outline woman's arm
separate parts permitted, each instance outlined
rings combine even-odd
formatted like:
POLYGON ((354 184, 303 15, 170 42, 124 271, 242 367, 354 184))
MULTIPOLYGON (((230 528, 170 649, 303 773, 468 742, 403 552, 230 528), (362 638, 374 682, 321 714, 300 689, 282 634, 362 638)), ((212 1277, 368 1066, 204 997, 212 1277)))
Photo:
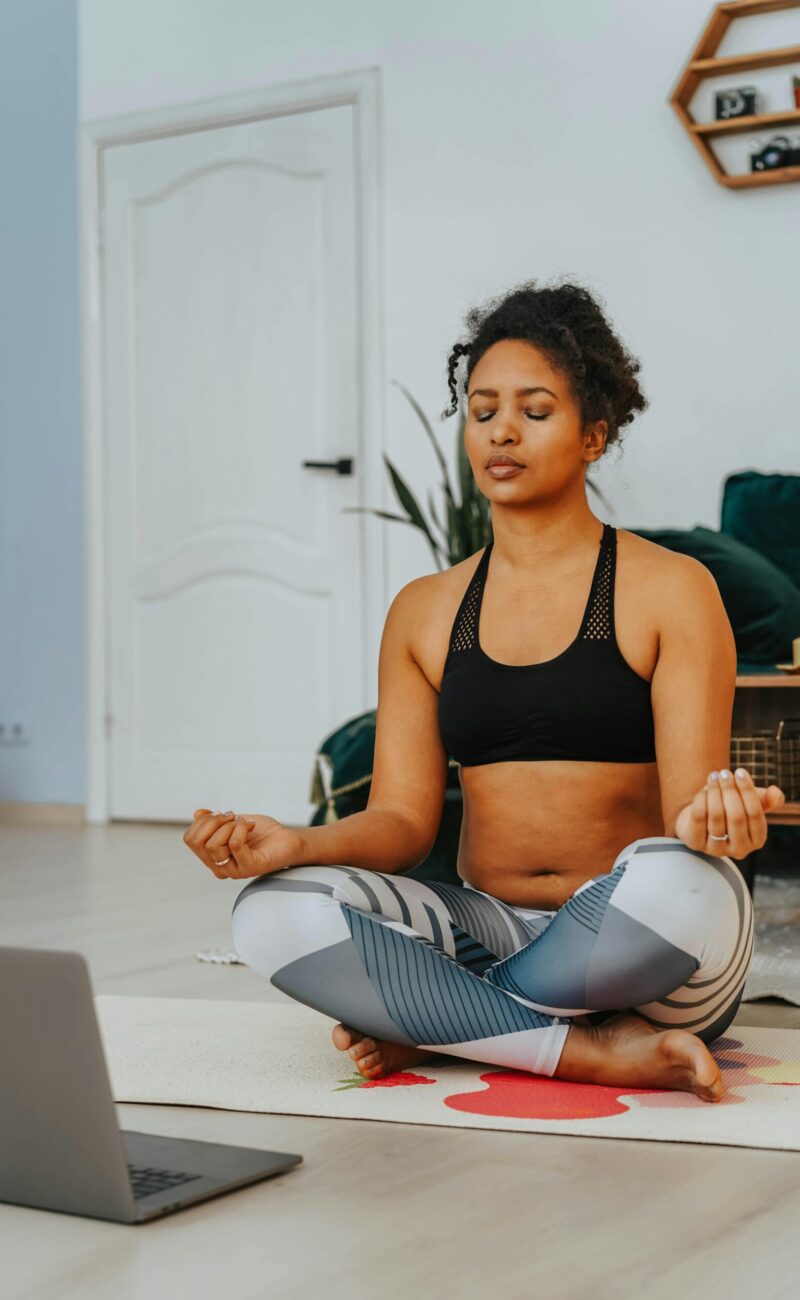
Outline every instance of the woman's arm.
POLYGON ((737 658, 733 632, 715 580, 709 569, 691 556, 672 553, 663 562, 663 573, 659 575, 659 652, 651 687, 656 745, 656 754, 665 835, 674 836, 677 815, 706 782, 709 772, 726 768, 730 759, 730 741, 737 658))
POLYGON ((672 553, 664 562, 664 571, 659 577, 659 654, 651 685, 657 761, 665 835, 681 838, 693 848, 740 858, 763 844, 767 831, 764 811, 783 803, 784 795, 775 785, 761 792, 748 777, 742 782, 729 776, 707 788, 710 774, 728 769, 737 659, 734 635, 715 580, 709 569, 693 557, 672 553), (729 834, 728 841, 708 840, 709 834, 729 834))
POLYGON ((405 815, 388 808, 369 807, 363 811, 350 814, 330 823, 297 827, 303 846, 302 852, 296 857, 295 865, 319 864, 346 865, 393 874, 411 869, 425 859, 429 850, 420 847, 420 838, 418 826, 405 815))
POLYGON ((340 863, 391 873, 411 869, 426 859, 435 841, 443 811, 448 760, 439 732, 437 710, 438 697, 413 656, 414 630, 422 619, 431 579, 427 576, 410 581, 396 595, 387 614, 379 653, 376 733, 372 780, 366 809, 331 824, 301 828, 305 845, 303 862, 340 863))

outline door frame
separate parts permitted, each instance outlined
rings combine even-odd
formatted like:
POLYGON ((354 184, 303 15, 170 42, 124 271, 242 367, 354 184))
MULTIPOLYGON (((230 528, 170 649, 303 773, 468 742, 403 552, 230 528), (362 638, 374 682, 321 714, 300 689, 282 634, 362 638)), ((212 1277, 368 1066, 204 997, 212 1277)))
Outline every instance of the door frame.
MULTIPOLYGON (((78 125, 81 341, 84 472, 86 609, 86 823, 105 824, 110 821, 110 714, 107 622, 106 451, 102 300, 104 237, 101 200, 105 148, 114 146, 340 104, 352 104, 355 122, 356 194, 358 300, 361 332, 357 384, 361 418, 361 464, 359 505, 387 509, 383 454, 385 443, 385 358, 382 304, 383 269, 382 96, 381 70, 378 66, 262 87, 244 92, 83 122, 78 125)), ((377 700, 377 666, 387 581, 386 551, 383 521, 366 510, 361 517, 364 628, 368 639, 363 700, 377 700)), ((336 454, 349 454, 349 448, 336 449, 336 454)))

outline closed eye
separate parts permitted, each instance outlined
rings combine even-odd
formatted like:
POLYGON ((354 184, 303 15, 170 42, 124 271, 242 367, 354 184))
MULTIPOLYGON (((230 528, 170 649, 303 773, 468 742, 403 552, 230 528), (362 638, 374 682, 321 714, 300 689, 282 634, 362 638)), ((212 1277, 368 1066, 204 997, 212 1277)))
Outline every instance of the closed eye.
MULTIPOLYGON (((548 418, 550 413, 542 414, 538 414, 531 412, 525 412, 525 414, 536 420, 544 420, 548 418)), ((487 412, 477 417, 477 422, 481 423, 484 422, 494 414, 494 412, 487 412)))

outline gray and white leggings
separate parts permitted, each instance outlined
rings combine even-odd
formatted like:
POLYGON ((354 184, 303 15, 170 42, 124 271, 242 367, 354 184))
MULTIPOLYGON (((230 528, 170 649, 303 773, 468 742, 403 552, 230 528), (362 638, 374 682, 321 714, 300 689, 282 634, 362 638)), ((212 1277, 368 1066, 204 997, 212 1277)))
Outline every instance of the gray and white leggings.
POLYGON ((233 943, 242 961, 284 993, 369 1036, 550 1076, 554 1075, 571 1023, 602 1021, 592 1013, 634 1009, 657 1028, 681 1027, 710 1043, 727 1029, 738 1009, 752 956, 754 927, 751 895, 734 860, 691 850, 676 837, 637 838, 620 851, 610 870, 583 884, 558 910, 523 909, 479 890, 346 866, 298 865, 250 881, 235 898, 232 917, 233 943))

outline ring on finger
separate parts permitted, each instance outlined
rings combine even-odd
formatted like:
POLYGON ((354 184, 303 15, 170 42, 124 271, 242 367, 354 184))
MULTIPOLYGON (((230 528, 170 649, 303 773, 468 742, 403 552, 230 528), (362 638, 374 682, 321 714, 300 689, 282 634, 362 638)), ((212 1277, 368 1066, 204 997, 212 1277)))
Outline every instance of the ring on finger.
MULTIPOLYGON (((228 822, 209 838, 215 840, 214 850, 228 848, 231 834, 235 828, 235 820, 228 822), (219 839, 219 843, 215 842, 219 839)), ((206 850, 215 866, 220 866, 224 865, 231 860, 231 855, 219 862, 214 859, 210 839, 206 846, 206 850)))

